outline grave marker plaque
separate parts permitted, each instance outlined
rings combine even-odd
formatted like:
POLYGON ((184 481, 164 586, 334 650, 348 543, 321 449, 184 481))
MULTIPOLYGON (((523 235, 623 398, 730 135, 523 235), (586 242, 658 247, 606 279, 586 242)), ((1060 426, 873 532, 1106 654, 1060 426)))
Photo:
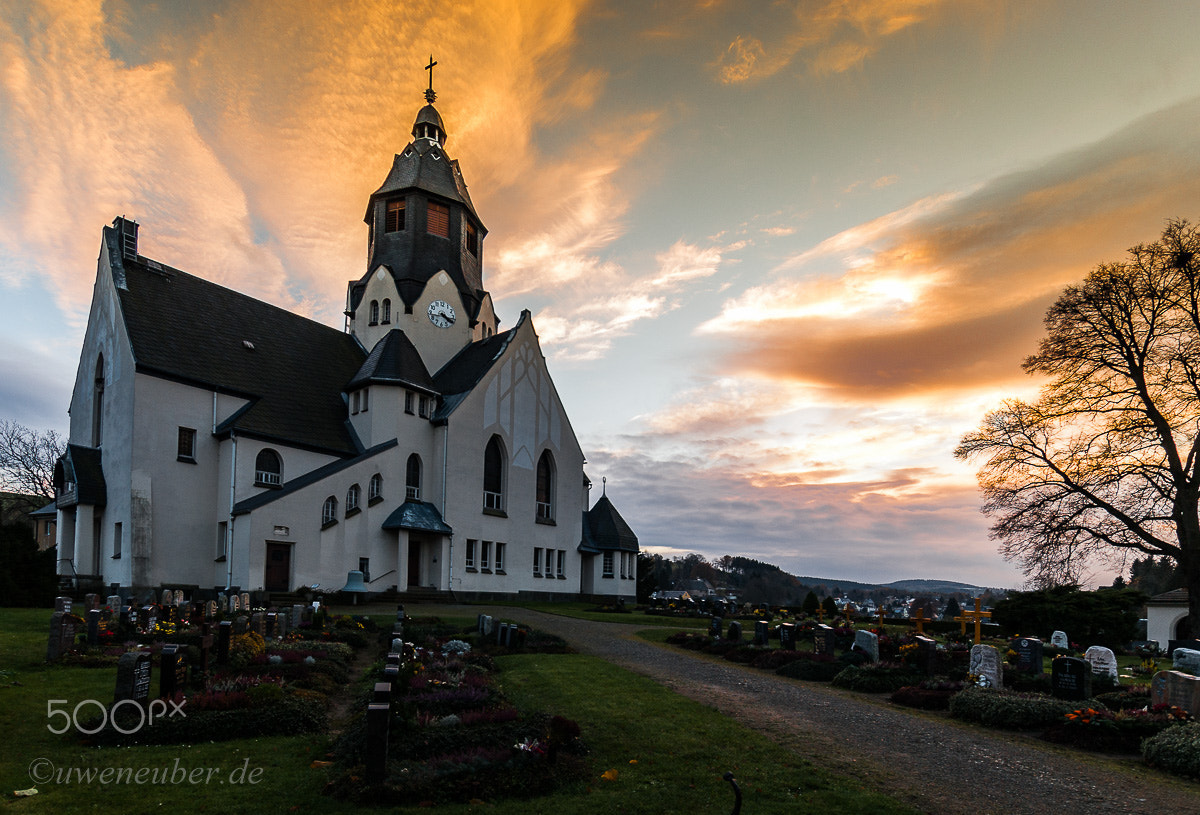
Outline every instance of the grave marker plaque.
POLYGON ((1085 700, 1091 697, 1092 672, 1091 667, 1085 660, 1073 657, 1057 657, 1052 662, 1051 679, 1052 695, 1060 699, 1074 701, 1085 700))
POLYGON ((1112 650, 1103 646, 1090 646, 1085 653, 1084 660, 1089 663, 1092 674, 1096 676, 1103 676, 1115 684, 1118 680, 1118 665, 1116 657, 1112 650))
POLYGON ((786 650, 796 650, 796 627, 794 623, 781 623, 779 627, 780 647, 786 650))
POLYGON ((122 655, 118 661, 116 682, 114 696, 114 704, 126 700, 132 700, 143 705, 148 701, 150 693, 152 669, 151 654, 141 651, 131 651, 122 655))
POLYGON ((87 643, 89 648, 94 648, 99 646, 100 622, 101 611, 95 607, 87 611, 87 643))
POLYGON ((1036 675, 1044 672, 1044 665, 1043 656, 1044 646, 1040 639, 1028 637, 1023 637, 1014 641, 1011 646, 1017 654, 1017 663, 1016 667, 1019 672, 1036 675))
POLYGON ((830 626, 823 624, 819 624, 814 630, 814 653, 820 655, 834 656, 836 639, 834 630, 830 626))
POLYGON ((1066 633, 1060 630, 1057 630, 1053 632, 1051 639, 1051 643, 1055 648, 1062 649, 1069 649, 1069 640, 1066 633))
POLYGON ((765 648, 769 643, 770 630, 769 623, 764 620, 756 620, 755 625, 754 643, 765 648))
POLYGON ((182 692, 186 684, 186 663, 182 647, 176 644, 165 644, 160 654, 160 677, 159 698, 171 698, 177 693, 182 692))

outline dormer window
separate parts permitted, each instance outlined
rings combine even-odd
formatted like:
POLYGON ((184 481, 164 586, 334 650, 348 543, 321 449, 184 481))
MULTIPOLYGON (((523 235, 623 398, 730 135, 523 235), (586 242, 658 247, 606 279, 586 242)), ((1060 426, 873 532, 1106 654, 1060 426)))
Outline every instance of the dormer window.
POLYGON ((427 207, 427 230, 429 234, 449 238, 449 209, 447 206, 430 201, 427 207))
POLYGON ((474 256, 478 256, 478 233, 476 227, 469 221, 467 221, 466 228, 466 246, 469 252, 474 256))
POLYGON ((389 199, 386 204, 385 230, 386 234, 405 230, 405 198, 389 199))

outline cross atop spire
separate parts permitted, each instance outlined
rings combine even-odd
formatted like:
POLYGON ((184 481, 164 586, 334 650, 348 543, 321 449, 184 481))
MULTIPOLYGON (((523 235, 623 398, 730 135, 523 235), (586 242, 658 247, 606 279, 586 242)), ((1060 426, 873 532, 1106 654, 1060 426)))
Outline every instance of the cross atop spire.
POLYGON ((433 67, 439 64, 434 60, 431 54, 429 64, 425 66, 425 70, 429 71, 429 86, 425 92, 426 101, 431 104, 436 100, 436 94, 433 88, 432 80, 433 74, 433 67))

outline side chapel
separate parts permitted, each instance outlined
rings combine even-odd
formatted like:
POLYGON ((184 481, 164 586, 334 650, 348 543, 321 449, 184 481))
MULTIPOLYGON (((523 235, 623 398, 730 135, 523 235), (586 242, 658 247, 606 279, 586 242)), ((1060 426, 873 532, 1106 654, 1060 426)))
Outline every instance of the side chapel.
POLYGON ((370 592, 442 591, 466 599, 511 596, 633 598, 638 540, 606 495, 591 506, 583 453, 548 371, 529 311, 503 331, 482 277, 486 229, 473 205, 457 161, 446 152, 447 131, 433 103, 432 59, 430 85, 407 144, 367 203, 367 272, 349 283, 342 332, 138 254, 138 224, 121 216, 103 230, 95 288, 70 408, 69 444, 55 470, 59 575, 132 591, 165 585, 286 592, 313 585, 336 591, 359 569, 370 592))

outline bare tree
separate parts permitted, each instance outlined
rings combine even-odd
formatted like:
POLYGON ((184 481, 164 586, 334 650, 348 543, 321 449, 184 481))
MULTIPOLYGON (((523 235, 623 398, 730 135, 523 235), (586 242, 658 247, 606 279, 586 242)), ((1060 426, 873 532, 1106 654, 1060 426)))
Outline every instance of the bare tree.
POLYGON ((961 459, 984 459, 978 477, 985 500, 984 511, 996 518, 991 532, 1005 558, 1019 562, 1037 587, 1080 581, 1089 563, 1124 564, 1127 557, 1168 555, 1181 566, 1189 592, 1192 624, 1200 623, 1200 298, 1200 233, 1185 220, 1170 221, 1157 242, 1132 248, 1127 259, 1095 268, 1082 284, 1067 288, 1046 314, 1046 333, 1036 354, 1024 361, 1025 372, 1049 378, 1035 403, 1013 400, 987 415, 979 429, 966 435, 954 452, 961 459))
POLYGON ((64 450, 64 444, 57 432, 50 430, 39 432, 9 420, 0 420, 0 489, 22 495, 35 496, 47 502, 55 499, 53 475, 55 463, 64 450))

